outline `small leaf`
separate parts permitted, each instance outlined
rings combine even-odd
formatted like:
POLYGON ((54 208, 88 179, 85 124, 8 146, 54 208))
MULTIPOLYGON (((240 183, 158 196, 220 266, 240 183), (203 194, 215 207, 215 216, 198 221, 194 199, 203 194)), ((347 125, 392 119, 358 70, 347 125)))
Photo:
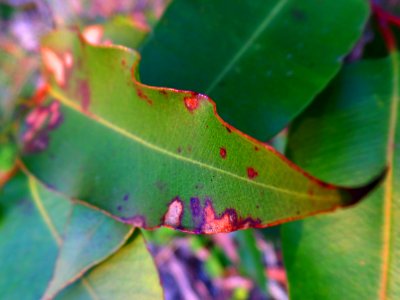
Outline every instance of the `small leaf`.
POLYGON ((143 238, 137 230, 136 233, 125 246, 121 248, 118 252, 86 274, 83 278, 60 293, 55 299, 59 300, 64 299, 112 299, 116 300, 130 298, 128 299, 152 300, 163 299, 163 293, 160 285, 157 270, 146 246, 143 238))
POLYGON ((282 129, 304 108, 310 103, 340 69, 342 60, 360 36, 369 13, 368 2, 363 0, 345 0, 325 1, 305 0, 217 0, 210 1, 195 0, 175 0, 169 7, 142 50, 143 60, 141 71, 143 82, 151 85, 166 86, 209 94, 217 103, 220 114, 228 122, 244 132, 263 140, 268 140, 282 129))
POLYGON ((353 204, 369 189, 354 190, 336 187, 319 181, 300 170, 270 147, 244 135, 221 120, 215 110, 215 105, 208 97, 191 92, 149 87, 137 81, 138 54, 125 48, 109 46, 103 47, 90 45, 72 33, 57 32, 47 37, 43 44, 43 56, 47 73, 52 80, 48 104, 37 108, 28 115, 22 138, 25 153, 24 161, 28 169, 49 185, 73 198, 81 199, 109 213, 121 221, 146 228, 152 228, 162 225, 194 233, 209 233, 226 232, 251 227, 263 227, 353 204))
POLYGON ((316 175, 339 184, 357 184, 373 177, 387 164, 388 170, 387 175, 379 188, 362 202, 352 209, 283 226, 284 261, 288 274, 291 299, 400 299, 400 259, 399 255, 400 243, 400 172, 400 125, 399 110, 400 58, 398 54, 393 54, 390 58, 356 63, 345 68, 326 91, 320 97, 299 119, 293 126, 289 139, 289 154, 300 165, 316 175))

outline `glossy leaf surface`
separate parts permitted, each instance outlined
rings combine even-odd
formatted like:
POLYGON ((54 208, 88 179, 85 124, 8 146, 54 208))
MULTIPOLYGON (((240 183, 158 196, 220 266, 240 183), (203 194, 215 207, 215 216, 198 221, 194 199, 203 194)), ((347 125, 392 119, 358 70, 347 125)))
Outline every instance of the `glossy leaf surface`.
POLYGON ((206 94, 216 101, 220 114, 226 121, 248 134, 265 141, 281 130, 302 110, 339 70, 343 58, 350 50, 360 35, 368 15, 368 2, 363 0, 346 0, 324 1, 304 0, 215 0, 211 1, 197 0, 174 0, 142 49, 143 61, 141 68, 141 77, 144 83, 152 85, 187 89, 206 94))
POLYGON ((6 184, 0 195, 0 231, 1 235, 0 244, 0 259, 1 263, 0 274, 0 295, 2 299, 40 299, 45 293, 46 288, 51 280, 50 288, 47 289, 45 299, 49 298, 54 291, 63 287, 79 277, 91 266, 98 263, 117 250, 132 232, 132 227, 120 223, 101 213, 80 205, 72 204, 69 200, 50 191, 35 180, 20 173, 6 184), (54 275, 53 270, 56 265, 56 270, 54 275), (83 235, 77 234, 78 230, 83 235), (63 232, 66 225, 67 230, 63 232))
POLYGON ((244 135, 224 122, 216 115, 214 103, 206 96, 191 92, 145 86, 137 81, 137 65, 139 58, 137 53, 121 47, 105 47, 93 46, 78 38, 74 33, 60 32, 51 35, 44 41, 43 56, 48 75, 52 78, 49 102, 31 112, 26 121, 26 128, 22 135, 26 167, 52 187, 74 198, 81 199, 109 213, 123 222, 148 228, 163 225, 195 233, 211 233, 232 231, 250 226, 261 227, 302 217, 354 203, 363 194, 358 190, 339 188, 320 182, 304 173, 271 148, 244 135), (34 121, 41 114, 40 125, 34 121))
POLYGON ((311 219, 284 225, 283 234, 284 257, 288 275, 291 299, 398 299, 400 295, 400 256, 398 250, 400 246, 400 172, 400 165, 399 72, 399 55, 393 54, 391 58, 358 63, 344 68, 340 75, 320 98, 301 117, 293 126, 289 139, 289 156, 312 174, 339 184, 356 184, 375 176, 384 165, 388 165, 388 173, 382 185, 366 199, 355 207, 333 215, 319 216, 311 219))
POLYGON ((59 300, 62 299, 111 299, 120 300, 128 299, 154 300, 163 299, 163 293, 160 284, 157 271, 151 256, 146 247, 143 237, 137 232, 119 251, 86 274, 83 278, 60 293, 55 299, 59 300))

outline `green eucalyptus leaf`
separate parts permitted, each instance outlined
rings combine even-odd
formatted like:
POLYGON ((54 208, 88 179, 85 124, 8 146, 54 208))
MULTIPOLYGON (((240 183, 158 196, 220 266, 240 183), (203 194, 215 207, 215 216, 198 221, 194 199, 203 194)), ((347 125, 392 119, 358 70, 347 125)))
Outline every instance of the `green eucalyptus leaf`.
POLYGON ((52 279, 43 298, 53 298, 56 293, 63 288, 78 279, 88 270, 93 266, 99 263, 123 246, 128 238, 130 237, 134 228, 127 225, 116 221, 94 209, 81 205, 74 205, 63 235, 64 236, 57 259, 52 279))
POLYGON ((29 181, 27 177, 20 173, 4 186, 0 193, 0 295, 0 299, 30 299, 35 300, 41 298, 48 282, 51 278, 58 251, 58 246, 61 240, 59 233, 67 219, 71 203, 56 195, 39 197, 33 181, 29 181))
POLYGON ((357 184, 375 176, 383 166, 387 165, 387 175, 381 186, 362 202, 352 209, 342 211, 333 215, 319 216, 312 219, 283 225, 283 233, 284 259, 288 274, 291 299, 400 299, 400 293, 400 198, 400 161, 399 72, 399 56, 396 52, 389 58, 380 60, 359 62, 344 68, 332 84, 308 110, 295 122, 289 136, 288 153, 294 161, 315 175, 338 184, 357 184))
POLYGON ((0 299, 50 299, 61 289, 79 279, 87 270, 105 259, 120 248, 133 231, 132 227, 118 222, 98 211, 79 204, 75 204, 45 187, 32 177, 28 177, 19 172, 15 177, 6 184, 1 191, 0 198, 0 256, 1 265, 0 272, 0 299))
POLYGON ((165 86, 205 93, 216 101, 221 116, 228 122, 244 132, 264 141, 270 138, 286 126, 325 86, 339 70, 343 58, 350 50, 360 36, 369 13, 368 2, 363 0, 344 0, 326 1, 304 0, 217 0, 210 1, 197 0, 175 0, 169 7, 142 49, 143 61, 141 68, 141 76, 144 83, 159 86, 165 86))
POLYGON ((216 112, 215 105, 207 96, 186 91, 146 86, 138 81, 137 68, 139 56, 136 52, 117 46, 95 46, 88 43, 74 33, 63 31, 50 34, 43 42, 42 52, 46 71, 51 83, 48 102, 31 112, 26 119, 26 128, 22 134, 23 160, 29 170, 55 189, 73 198, 81 199, 111 214, 120 221, 147 228, 152 228, 162 225, 194 233, 208 233, 227 232, 249 227, 262 227, 327 211, 356 202, 368 189, 351 189, 336 187, 319 181, 303 172, 270 147, 246 136, 220 119, 216 112))
POLYGON ((157 271, 151 256, 146 247, 145 242, 138 230, 119 251, 103 262, 91 270, 78 281, 61 292, 55 299, 59 300, 64 299, 77 299, 81 300, 88 299, 110 299, 119 300, 129 299, 152 300, 163 299, 163 292, 161 288, 157 271))

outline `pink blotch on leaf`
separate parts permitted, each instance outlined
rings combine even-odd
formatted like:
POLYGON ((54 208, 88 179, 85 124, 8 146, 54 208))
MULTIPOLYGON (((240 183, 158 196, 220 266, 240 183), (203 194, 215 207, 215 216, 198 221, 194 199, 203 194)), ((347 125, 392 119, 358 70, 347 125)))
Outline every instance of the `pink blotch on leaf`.
POLYGON ((164 217, 164 224, 171 227, 176 228, 180 226, 183 213, 183 205, 182 201, 178 198, 175 198, 169 205, 168 210, 164 217))
POLYGON ((99 25, 93 25, 85 28, 82 34, 85 39, 88 43, 95 44, 100 44, 103 36, 103 28, 99 25))
POLYGON ((57 54, 48 48, 42 48, 41 50, 43 62, 46 68, 54 77, 57 83, 61 86, 65 85, 66 78, 64 65, 64 61, 60 58, 59 58, 57 54))

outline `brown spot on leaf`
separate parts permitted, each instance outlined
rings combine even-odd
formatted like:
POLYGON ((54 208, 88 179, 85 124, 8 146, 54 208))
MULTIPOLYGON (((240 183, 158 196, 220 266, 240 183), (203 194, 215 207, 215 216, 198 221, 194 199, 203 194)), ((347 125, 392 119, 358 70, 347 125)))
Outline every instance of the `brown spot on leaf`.
POLYGON ((138 97, 142 99, 143 100, 145 100, 148 104, 152 105, 153 103, 153 102, 143 91, 140 87, 136 86, 136 90, 138 97))
POLYGON ((248 167, 247 170, 247 175, 249 179, 253 179, 258 176, 258 172, 253 168, 252 167, 248 167))
POLYGON ((90 104, 91 98, 90 92, 90 88, 88 82, 85 80, 83 80, 79 82, 78 93, 80 99, 81 107, 83 112, 88 112, 90 104))

